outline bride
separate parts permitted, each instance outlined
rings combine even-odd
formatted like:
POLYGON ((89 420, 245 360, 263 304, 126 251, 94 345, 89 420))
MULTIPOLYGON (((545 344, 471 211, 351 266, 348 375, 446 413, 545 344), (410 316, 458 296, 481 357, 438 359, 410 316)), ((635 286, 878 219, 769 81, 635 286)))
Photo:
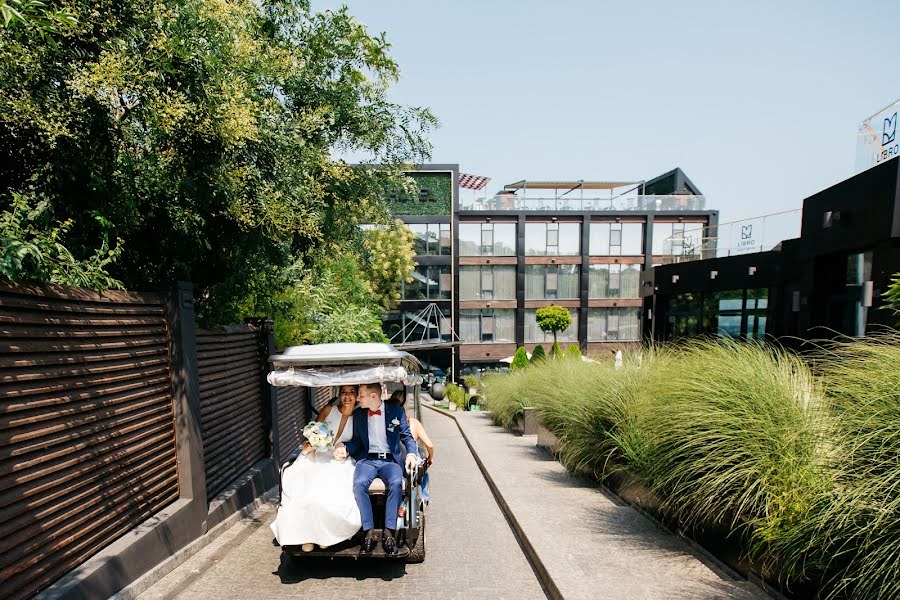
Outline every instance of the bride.
MULTIPOLYGON (((304 551, 312 551, 315 543, 324 548, 351 538, 361 527, 361 517, 353 492, 354 462, 350 460, 340 461, 334 460, 330 449, 316 449, 305 441, 303 452, 282 474, 282 491, 281 502, 276 518, 271 526, 279 545, 302 545, 304 551)), ((334 436, 334 445, 350 440, 353 433, 353 421, 352 414, 356 406, 358 387, 351 385, 343 385, 337 402, 324 406, 316 420, 327 423, 334 436)))

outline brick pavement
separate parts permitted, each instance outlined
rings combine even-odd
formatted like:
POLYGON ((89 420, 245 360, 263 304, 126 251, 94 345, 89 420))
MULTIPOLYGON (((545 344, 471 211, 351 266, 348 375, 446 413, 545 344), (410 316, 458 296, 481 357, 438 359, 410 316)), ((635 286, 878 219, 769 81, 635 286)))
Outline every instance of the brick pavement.
POLYGON ((714 599, 726 598, 746 600, 769 598, 759 588, 713 569, 692 552, 687 544, 616 498, 578 478, 571 476, 562 465, 534 445, 536 436, 517 436, 492 424, 488 413, 454 413, 467 437, 559 592, 566 600, 595 599, 637 600, 714 599))
POLYGON ((268 526, 276 514, 273 506, 265 505, 248 518, 231 528, 139 596, 140 600, 205 599, 277 600, 281 598, 314 597, 318 600, 365 598, 384 600, 396 598, 477 599, 513 598, 517 600, 546 599, 545 595, 475 463, 455 424, 451 419, 426 410, 422 416, 427 429, 437 448, 437 458, 432 471, 432 502, 427 512, 427 558, 423 564, 407 565, 397 562, 309 559, 294 561, 280 555, 280 549, 272 545, 272 535, 268 526))

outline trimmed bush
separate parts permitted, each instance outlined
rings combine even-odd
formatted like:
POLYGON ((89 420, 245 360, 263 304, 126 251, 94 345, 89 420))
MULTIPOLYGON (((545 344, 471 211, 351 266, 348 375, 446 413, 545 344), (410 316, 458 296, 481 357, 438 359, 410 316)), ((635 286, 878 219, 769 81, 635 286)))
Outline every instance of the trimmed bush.
POLYGON ((538 344, 532 353, 532 356, 530 362, 532 363, 536 363, 540 361, 546 357, 545 351, 542 345, 538 344))
POLYGON ((583 356, 577 344, 572 344, 567 347, 566 352, 566 356, 575 359, 579 359, 583 356))
POLYGON ((513 359, 510 365, 510 370, 511 372, 528 366, 529 362, 525 348, 520 346, 516 351, 514 355, 513 359))

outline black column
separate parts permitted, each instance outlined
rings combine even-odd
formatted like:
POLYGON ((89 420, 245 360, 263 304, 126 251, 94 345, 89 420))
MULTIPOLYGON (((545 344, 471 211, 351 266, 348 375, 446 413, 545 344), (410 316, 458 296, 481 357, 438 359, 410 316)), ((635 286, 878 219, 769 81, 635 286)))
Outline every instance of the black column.
POLYGON ((590 227, 591 219, 589 213, 584 213, 582 220, 581 243, 581 256, 582 260, 580 278, 580 302, 578 332, 578 337, 580 349, 584 354, 587 350, 588 312, 589 288, 590 227))
POLYGON ((516 296, 517 302, 516 315, 515 338, 517 346, 525 344, 524 335, 525 290, 525 256, 526 252, 525 241, 525 237, 526 219, 524 214, 519 214, 517 223, 516 236, 517 271, 516 296))

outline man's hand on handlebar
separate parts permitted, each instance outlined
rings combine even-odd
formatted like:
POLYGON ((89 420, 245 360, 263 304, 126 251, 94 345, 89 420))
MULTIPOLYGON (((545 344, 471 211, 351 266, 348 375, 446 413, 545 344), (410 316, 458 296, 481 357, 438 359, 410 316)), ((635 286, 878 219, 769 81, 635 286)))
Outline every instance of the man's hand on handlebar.
POLYGON ((407 472, 412 472, 414 468, 418 463, 418 458, 415 454, 409 453, 406 457, 405 464, 407 472))

